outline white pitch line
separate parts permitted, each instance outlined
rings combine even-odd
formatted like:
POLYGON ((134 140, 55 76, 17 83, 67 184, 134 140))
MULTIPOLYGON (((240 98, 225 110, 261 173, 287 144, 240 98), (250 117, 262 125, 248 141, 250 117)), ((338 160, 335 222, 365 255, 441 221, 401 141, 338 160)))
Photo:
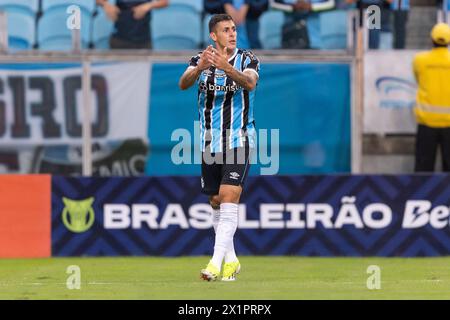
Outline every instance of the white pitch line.
MULTIPOLYGON (((0 287, 21 286, 39 286, 60 285, 65 286, 67 282, 4 282, 0 282, 0 287)), ((106 282, 92 281, 85 283, 80 283, 83 285, 94 285, 92 286, 101 285, 137 285, 142 284, 146 285, 153 284, 160 282, 161 281, 152 281, 120 282, 106 282)), ((434 283, 449 282, 449 280, 435 279, 425 279, 423 280, 382 280, 382 284, 390 284, 413 283, 434 283)), ((340 282, 318 281, 309 281, 305 282, 298 282, 303 288, 303 285, 317 284, 330 285, 334 286, 337 285, 364 285, 366 282, 357 282, 353 281, 347 282, 340 282)))

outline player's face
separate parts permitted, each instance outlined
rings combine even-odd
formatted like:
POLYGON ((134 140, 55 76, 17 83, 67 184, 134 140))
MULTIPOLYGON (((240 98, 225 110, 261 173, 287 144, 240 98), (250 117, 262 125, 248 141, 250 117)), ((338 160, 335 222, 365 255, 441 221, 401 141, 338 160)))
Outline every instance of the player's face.
POLYGON ((236 27, 233 21, 220 21, 215 27, 215 31, 211 33, 211 38, 221 47, 227 47, 227 50, 234 51, 236 47, 237 37, 236 27))

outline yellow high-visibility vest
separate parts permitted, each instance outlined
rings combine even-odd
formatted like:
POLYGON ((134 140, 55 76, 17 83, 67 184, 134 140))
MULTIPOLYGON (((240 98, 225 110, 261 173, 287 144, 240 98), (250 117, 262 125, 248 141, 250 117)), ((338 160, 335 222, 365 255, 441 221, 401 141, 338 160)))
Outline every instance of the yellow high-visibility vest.
POLYGON ((450 127, 450 51, 446 48, 434 48, 430 51, 419 53, 414 57, 413 64, 414 74, 418 85, 418 89, 416 97, 416 106, 414 110, 417 122, 426 126, 439 128, 446 127, 450 127))

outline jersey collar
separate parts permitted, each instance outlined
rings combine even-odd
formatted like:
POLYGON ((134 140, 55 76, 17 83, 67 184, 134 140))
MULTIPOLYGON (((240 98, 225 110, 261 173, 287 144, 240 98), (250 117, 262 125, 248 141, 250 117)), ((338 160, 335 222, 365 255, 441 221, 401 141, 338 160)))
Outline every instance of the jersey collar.
POLYGON ((237 54, 238 50, 238 48, 236 48, 233 54, 228 60, 229 62, 233 60, 237 54))

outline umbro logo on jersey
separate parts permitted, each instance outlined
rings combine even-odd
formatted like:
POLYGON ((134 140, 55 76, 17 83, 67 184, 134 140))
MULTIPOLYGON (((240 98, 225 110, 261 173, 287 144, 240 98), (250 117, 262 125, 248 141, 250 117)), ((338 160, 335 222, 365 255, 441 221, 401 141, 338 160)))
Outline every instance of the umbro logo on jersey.
POLYGON ((236 172, 231 172, 230 175, 230 179, 238 180, 238 179, 240 176, 240 174, 236 172))
POLYGON ((204 70, 202 74, 204 76, 205 76, 209 77, 212 73, 212 71, 208 70, 204 70))
MULTIPOLYGON (((214 74, 214 77, 217 79, 227 78, 226 73, 222 72, 221 73, 216 70, 214 74)), ((212 75, 214 73, 210 70, 204 70, 202 73, 203 76, 208 77, 212 75)))

